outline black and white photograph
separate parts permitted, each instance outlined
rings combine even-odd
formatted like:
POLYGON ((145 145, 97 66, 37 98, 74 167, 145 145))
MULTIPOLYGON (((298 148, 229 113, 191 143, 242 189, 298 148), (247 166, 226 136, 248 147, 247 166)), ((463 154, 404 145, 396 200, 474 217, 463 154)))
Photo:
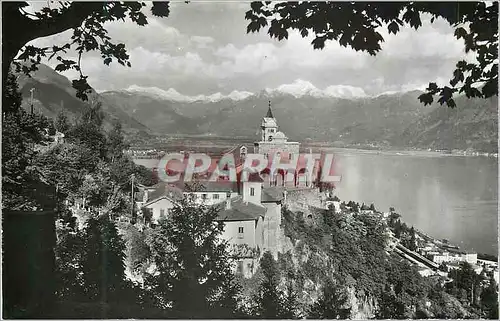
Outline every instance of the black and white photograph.
POLYGON ((443 2, 219 1, 37 1, 2 1, 2 146, 1 150, 2 204, 2 319, 499 319, 498 218, 498 31, 498 1, 443 2))

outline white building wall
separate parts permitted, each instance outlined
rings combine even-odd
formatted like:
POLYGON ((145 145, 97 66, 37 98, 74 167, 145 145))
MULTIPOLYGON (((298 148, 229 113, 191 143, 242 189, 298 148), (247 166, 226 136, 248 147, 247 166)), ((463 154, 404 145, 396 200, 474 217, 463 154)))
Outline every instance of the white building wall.
POLYGON ((243 182, 242 185, 243 185, 242 190, 243 201, 247 202, 251 202, 255 204, 260 205, 261 203, 262 183, 258 182, 243 182), (253 196, 252 193, 252 188, 253 190, 253 196))
POLYGON ((232 221, 224 222, 224 230, 222 234, 222 238, 227 241, 230 245, 234 245, 245 244, 252 248, 256 247, 256 239, 255 235, 256 229, 256 225, 255 221, 251 220, 252 221, 232 221), (243 233, 239 233, 239 228, 243 227, 243 233))
MULTIPOLYGON (((227 200, 227 192, 211 192, 201 191, 203 192, 199 192, 189 193, 185 192, 184 195, 194 194, 195 198, 195 202, 199 204, 203 203, 203 204, 208 206, 219 203, 227 200)), ((230 193, 230 198, 233 198, 239 195, 237 192, 234 191, 230 193)))
POLYGON ((161 211, 163 208, 165 216, 168 215, 169 210, 173 208, 174 207, 174 203, 168 199, 164 198, 145 207, 152 210, 152 220, 153 222, 157 222, 161 215, 161 211))

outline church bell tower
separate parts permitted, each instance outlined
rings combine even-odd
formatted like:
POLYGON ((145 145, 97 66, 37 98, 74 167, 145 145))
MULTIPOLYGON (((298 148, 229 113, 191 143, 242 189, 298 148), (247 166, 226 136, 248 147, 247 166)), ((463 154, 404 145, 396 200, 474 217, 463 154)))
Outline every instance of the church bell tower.
POLYGON ((278 130, 278 128, 276 120, 272 112, 271 106, 271 102, 269 100, 268 110, 266 115, 263 119, 261 125, 261 140, 264 141, 272 141, 275 134, 278 130))

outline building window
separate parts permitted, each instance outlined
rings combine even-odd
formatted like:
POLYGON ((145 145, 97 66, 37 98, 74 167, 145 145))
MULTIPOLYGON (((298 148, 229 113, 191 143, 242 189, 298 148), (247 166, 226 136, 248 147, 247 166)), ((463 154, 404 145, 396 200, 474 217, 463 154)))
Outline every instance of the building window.
POLYGON ((161 208, 163 209, 160 209, 160 217, 163 218, 165 217, 165 209, 161 208))
POLYGON ((207 199, 207 194, 203 193, 205 194, 202 194, 202 199, 205 200, 207 199))
POLYGON ((290 152, 289 154, 289 160, 293 159, 292 158, 292 154, 290 152))
POLYGON ((255 196, 255 188, 251 187, 253 188, 250 188, 250 196, 255 196))
POLYGON ((213 199, 219 199, 219 194, 213 194, 213 199))
POLYGON ((241 238, 239 239, 243 238, 244 230, 244 228, 243 227, 239 227, 238 230, 238 238, 241 238))
POLYGON ((270 129, 270 132, 273 133, 274 133, 274 129, 270 129))
POLYGON ((270 136, 268 137, 268 141, 272 141, 272 138, 274 137, 270 136))

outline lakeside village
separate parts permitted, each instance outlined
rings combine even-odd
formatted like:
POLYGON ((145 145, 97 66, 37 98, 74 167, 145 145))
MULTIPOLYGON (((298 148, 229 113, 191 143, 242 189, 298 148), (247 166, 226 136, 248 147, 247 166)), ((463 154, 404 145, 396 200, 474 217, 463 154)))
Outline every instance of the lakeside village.
MULTIPOLYGON (((259 260, 264 252, 270 251, 276 259, 278 254, 286 252, 285 232, 283 228, 283 210, 302 213, 307 225, 321 219, 318 213, 328 209, 337 213, 348 211, 370 216, 387 224, 387 234, 390 240, 390 249, 417 267, 421 276, 441 278, 449 282, 448 273, 453 269, 459 269, 461 261, 469 263, 478 275, 484 270, 492 273, 497 283, 499 279, 498 264, 495 257, 478 257, 477 253, 461 250, 458 246, 449 244, 447 240, 435 239, 405 224, 392 207, 388 212, 378 212, 374 206, 361 205, 354 202, 344 203, 334 195, 334 185, 321 183, 313 178, 315 173, 308 173, 308 168, 303 159, 299 159, 292 179, 287 178, 287 171, 279 170, 273 173, 268 165, 259 175, 249 174, 247 180, 241 180, 242 166, 245 159, 251 156, 246 146, 237 146, 218 155, 232 154, 236 162, 237 181, 233 182, 221 180, 211 181, 207 179, 217 168, 216 160, 211 156, 213 162, 200 181, 196 190, 186 190, 186 185, 182 180, 170 184, 162 181, 151 187, 139 186, 139 190, 134 193, 136 205, 139 210, 138 218, 142 224, 153 226, 163 217, 187 194, 194 196, 196 202, 218 207, 220 211, 217 220, 224 222, 224 231, 222 236, 237 252, 236 273, 247 278, 252 277, 256 271, 259 260)), ((270 105, 261 125, 261 140, 254 143, 254 154, 264 155, 265 159, 271 159, 270 155, 277 155, 283 159, 292 159, 292 155, 299 154, 300 142, 289 142, 285 134, 278 130, 278 125, 270 105)), ((316 159, 315 169, 321 170, 321 163, 316 159)), ((169 164, 169 170, 174 169, 170 174, 175 173, 175 167, 169 164)), ((183 170, 181 163, 178 172, 183 170)), ((190 154, 183 151, 186 157, 190 154)))

